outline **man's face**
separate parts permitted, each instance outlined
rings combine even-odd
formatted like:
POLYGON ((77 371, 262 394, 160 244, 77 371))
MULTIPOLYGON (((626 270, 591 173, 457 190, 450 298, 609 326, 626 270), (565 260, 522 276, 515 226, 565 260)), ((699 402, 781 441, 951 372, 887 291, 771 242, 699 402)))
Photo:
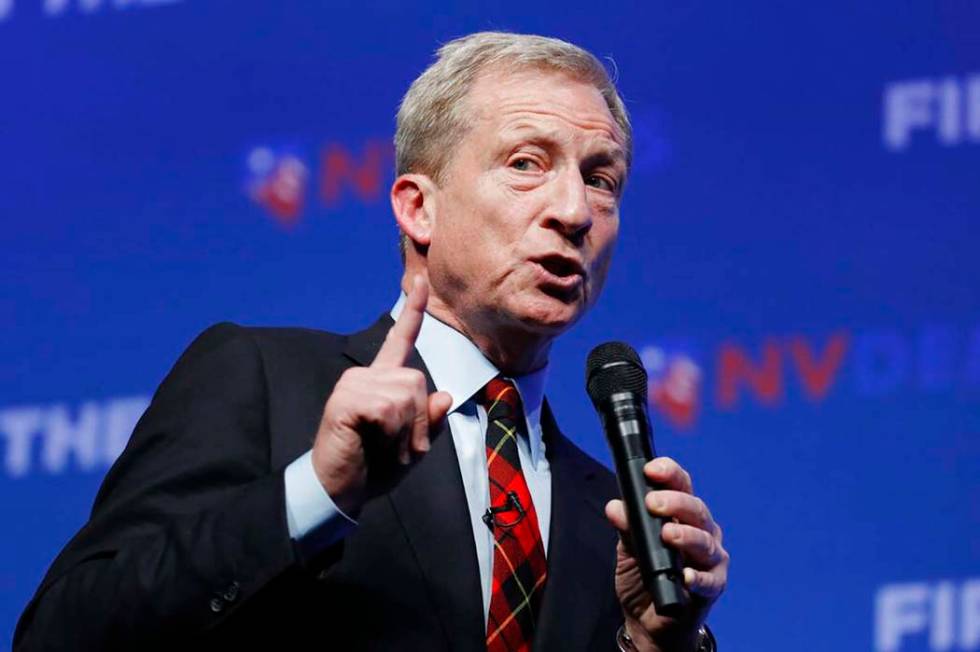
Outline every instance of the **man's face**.
POLYGON ((468 328, 488 333, 524 332, 553 337, 568 328, 590 307, 601 291, 618 231, 620 194, 626 175, 625 139, 597 88, 552 71, 530 70, 513 73, 487 72, 477 79, 466 100, 472 124, 448 161, 436 198, 427 266, 434 297, 468 328))

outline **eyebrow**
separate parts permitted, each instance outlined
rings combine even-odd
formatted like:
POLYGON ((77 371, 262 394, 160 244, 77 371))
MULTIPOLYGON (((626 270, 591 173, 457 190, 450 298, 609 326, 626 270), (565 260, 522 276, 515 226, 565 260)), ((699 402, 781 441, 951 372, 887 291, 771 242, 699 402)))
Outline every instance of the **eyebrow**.
POLYGON ((606 166, 615 167, 621 163, 624 171, 626 167, 626 159, 625 154, 621 148, 617 147, 610 151, 601 151, 588 155, 582 163, 582 167, 588 169, 593 169, 606 166))
MULTIPOLYGON (((539 127, 525 124, 519 124, 505 130, 502 134, 504 138, 519 137, 532 143, 559 144, 565 139, 560 138, 554 130, 542 131, 539 127)), ((583 167, 593 168, 605 165, 614 166, 618 163, 622 163, 625 168, 627 164, 627 159, 624 148, 610 139, 612 146, 603 146, 601 150, 588 155, 583 162, 583 167)))

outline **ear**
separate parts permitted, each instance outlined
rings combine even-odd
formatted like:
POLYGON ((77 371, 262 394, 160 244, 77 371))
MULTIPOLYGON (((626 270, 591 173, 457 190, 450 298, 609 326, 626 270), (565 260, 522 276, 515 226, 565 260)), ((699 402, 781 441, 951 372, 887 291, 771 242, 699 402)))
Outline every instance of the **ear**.
POLYGON ((430 177, 420 174, 404 174, 395 179, 390 194, 392 209, 401 231, 418 247, 426 247, 430 244, 436 210, 436 187, 430 177))

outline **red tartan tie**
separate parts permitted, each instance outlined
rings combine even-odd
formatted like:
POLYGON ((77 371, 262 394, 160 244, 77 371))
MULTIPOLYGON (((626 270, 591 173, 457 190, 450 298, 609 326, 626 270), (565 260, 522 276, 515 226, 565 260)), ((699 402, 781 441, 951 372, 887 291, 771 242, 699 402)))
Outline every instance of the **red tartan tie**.
POLYGON ((487 384, 479 398, 486 409, 488 422, 486 442, 490 503, 490 507, 484 519, 494 536, 493 581, 487 629, 487 652, 530 651, 547 574, 546 561, 535 509, 521 468, 516 438, 527 430, 520 395, 511 382, 496 378, 487 384))

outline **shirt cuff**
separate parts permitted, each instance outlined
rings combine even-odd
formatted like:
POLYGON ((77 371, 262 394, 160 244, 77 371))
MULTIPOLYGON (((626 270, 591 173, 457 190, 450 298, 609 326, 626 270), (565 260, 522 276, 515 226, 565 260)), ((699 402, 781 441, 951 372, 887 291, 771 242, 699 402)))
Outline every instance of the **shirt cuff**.
POLYGON ((357 523, 340 510, 323 487, 315 473, 312 461, 312 451, 308 451, 287 466, 284 475, 286 508, 288 528, 290 537, 298 542, 304 554, 313 555, 345 537, 354 528, 357 523))

